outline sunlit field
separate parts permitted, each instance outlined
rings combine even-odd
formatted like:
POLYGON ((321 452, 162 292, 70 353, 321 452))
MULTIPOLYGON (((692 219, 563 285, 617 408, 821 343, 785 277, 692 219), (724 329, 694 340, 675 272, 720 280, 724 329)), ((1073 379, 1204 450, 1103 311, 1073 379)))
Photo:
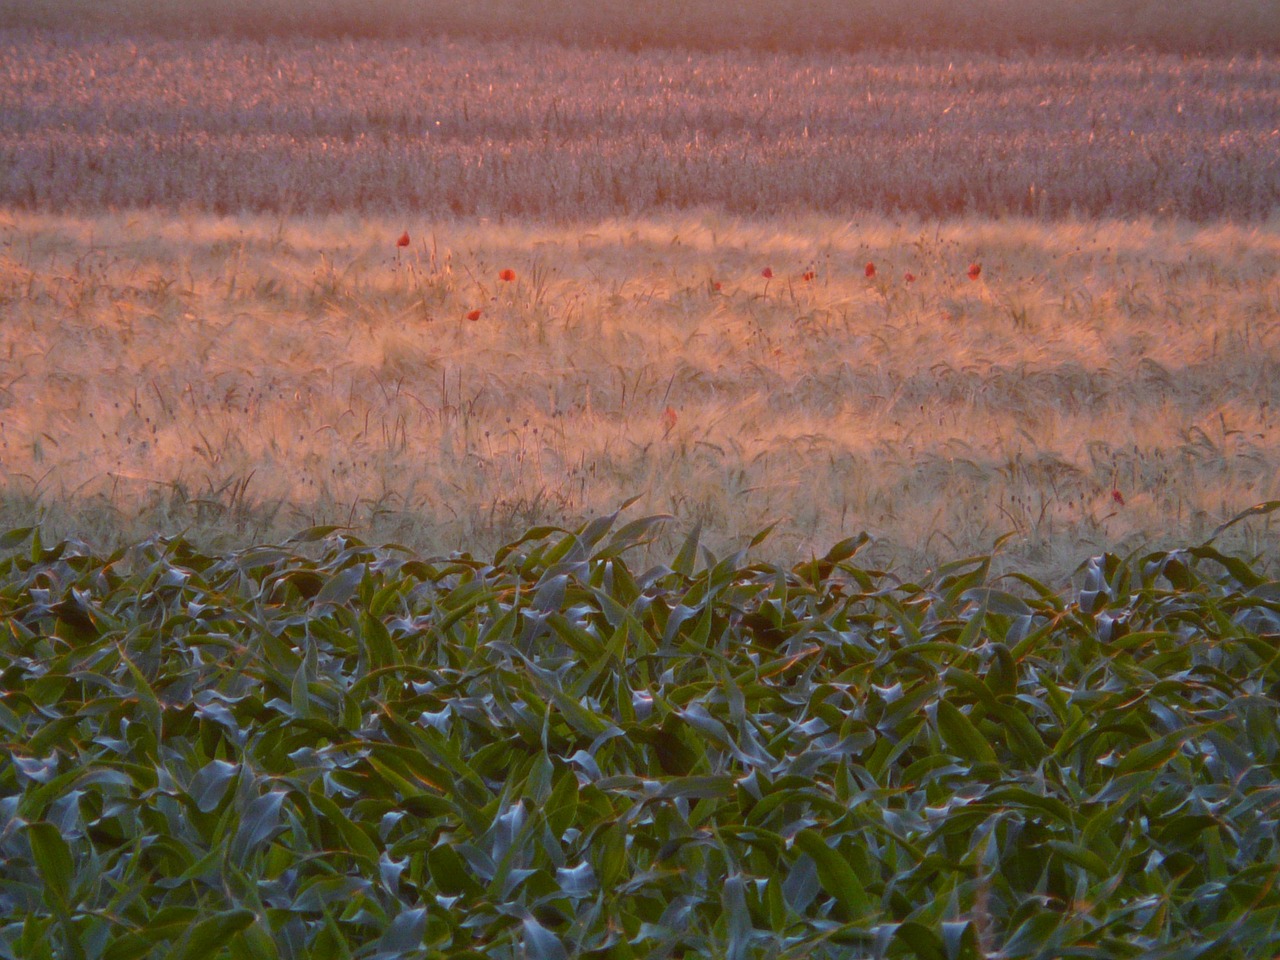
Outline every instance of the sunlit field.
MULTIPOLYGON (((697 522, 718 546, 738 545, 775 523, 766 556, 789 561, 866 530, 886 561, 914 571, 1002 544, 999 562, 1060 581, 1098 550, 1205 537, 1239 511, 1276 495, 1276 201, 1280 194, 1280 96, 1275 58, 1146 53, 816 52, 625 50, 476 40, 181 39, 11 30, 1 36, 3 73, 0 375, 6 516, 107 539, 185 528, 230 544, 332 521, 432 551, 491 548, 530 524, 573 524, 637 497, 636 510, 673 514, 672 538, 697 522)), ((1273 546, 1271 528, 1262 520, 1231 531, 1247 551, 1273 546)))
POLYGON ((0 0, 0 960, 1038 960, 1049 957, 1268 960, 1280 955, 1280 426, 1280 7, 1268 0, 788 0, 727 5, 709 0, 177 0, 0 0))
MULTIPOLYGON (((1280 496, 1278 234, 1272 226, 1184 226, 1143 222, 791 218, 759 224, 710 213, 557 226, 354 216, 289 219, 138 213, 80 217, 10 213, 0 227, 4 324, 0 328, 1 439, 10 515, 39 511, 62 529, 141 532, 198 524, 241 540, 334 521, 433 551, 493 547, 531 524, 573 524, 639 496, 635 509, 702 523, 717 546, 741 545, 768 523, 779 524, 763 555, 792 562, 864 530, 911 570, 990 549, 999 538, 1014 567, 1061 580, 1088 555, 1149 542, 1201 539, 1250 504, 1280 496)), ((1274 553, 1275 532, 1264 522, 1240 528, 1247 550, 1274 553)))

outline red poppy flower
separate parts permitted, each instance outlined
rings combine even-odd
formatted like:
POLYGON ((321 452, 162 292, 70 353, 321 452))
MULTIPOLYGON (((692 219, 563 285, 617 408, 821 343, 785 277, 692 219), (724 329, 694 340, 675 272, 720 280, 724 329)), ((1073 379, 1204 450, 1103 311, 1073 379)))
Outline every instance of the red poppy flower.
POLYGON ((774 275, 770 267, 765 267, 761 272, 762 277, 766 279, 772 279, 774 275))
POLYGON ((667 406, 662 415, 662 423, 665 431, 668 432, 673 429, 677 421, 677 413, 671 406, 667 406))
POLYGON ((408 247, 410 244, 410 238, 409 234, 406 230, 396 241, 396 247, 408 247))
POLYGON ((805 282, 809 282, 815 279, 816 275, 815 271, 809 270, 802 273, 802 278, 805 282))
POLYGON ((482 310, 475 309, 466 314, 466 318, 471 321, 478 321, 482 314, 482 310))
POLYGON ((905 282, 909 284, 914 282, 916 278, 915 275, 910 272, 906 272, 904 276, 905 282))
POLYGON ((980 263, 975 262, 970 264, 967 275, 970 280, 977 280, 981 273, 981 267, 980 263))
POLYGON ((720 281, 713 281, 713 289, 718 292, 722 290, 722 285, 720 281))
POLYGON ((873 262, 868 262, 865 266, 864 270, 866 278, 873 278, 876 274, 876 268, 873 262))
POLYGON ((505 282, 511 282, 515 281, 516 277, 514 270, 510 269, 503 269, 499 274, 499 279, 505 282))
POLYGON ((1114 502, 1121 506, 1125 506, 1125 500, 1121 492, 1117 489, 1112 489, 1111 495, 1114 502))

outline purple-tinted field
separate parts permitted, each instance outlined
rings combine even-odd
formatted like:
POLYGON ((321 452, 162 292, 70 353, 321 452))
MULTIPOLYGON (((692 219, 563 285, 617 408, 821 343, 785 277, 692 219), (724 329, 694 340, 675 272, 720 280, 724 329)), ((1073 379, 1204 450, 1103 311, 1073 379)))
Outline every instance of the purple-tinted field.
POLYGON ((139 207, 294 213, 401 210, 432 214, 588 219, 701 206, 745 214, 876 211, 940 215, 988 214, 1262 218, 1280 202, 1280 58, 1201 58, 1143 53, 1088 55, 1046 53, 1012 59, 988 54, 687 52, 572 49, 548 43, 288 39, 176 41, 152 38, 72 37, 12 30, 0 33, 0 205, 49 211, 139 207))
POLYGON ((92 0, 23 0, 0 5, 0 28, 19 27, 113 33, 142 33, 181 37, 240 36, 273 42, 282 37, 355 37, 393 39, 437 36, 536 39, 576 45, 600 45, 631 49, 663 47, 704 51, 748 49, 802 52, 877 49, 965 49, 1017 54, 1043 49, 1148 49, 1179 53, 1280 51, 1280 8, 1271 0, 891 0, 646 0, 362 0, 92 0))

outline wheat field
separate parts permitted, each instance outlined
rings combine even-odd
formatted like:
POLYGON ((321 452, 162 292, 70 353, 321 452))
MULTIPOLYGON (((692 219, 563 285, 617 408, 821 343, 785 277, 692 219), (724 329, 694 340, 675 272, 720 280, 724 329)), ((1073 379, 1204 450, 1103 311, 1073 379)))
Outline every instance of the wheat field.
MULTIPOLYGON (((673 515, 669 541, 699 522, 714 550, 737 548, 774 523, 760 556, 793 562, 865 529, 881 562, 910 573, 999 545, 997 564, 1061 582, 1096 552, 1200 541, 1250 505, 1278 497, 1276 440, 1280 66, 1274 55, 1102 49, 788 50, 596 46, 475 35, 325 38, 323 30, 177 36, 159 32, 33 30, 29 16, 0 35, 0 454, 5 468, 1 519, 110 542, 184 528, 224 548, 334 521, 430 552, 490 549, 534 524, 573 525, 636 498, 632 511, 673 515)), ((1223 543, 1275 557, 1277 536, 1265 518, 1231 527, 1223 543)))
MULTIPOLYGON (((762 555, 794 561, 864 529, 875 537, 882 561, 912 571, 1004 542, 998 559, 1010 567, 1060 579, 1097 551, 1202 539, 1251 503, 1280 497, 1275 408, 1280 397, 1280 233, 1273 225, 1172 225, 1148 221, 913 220, 807 218, 759 223, 708 212, 570 226, 363 217, 291 218, 189 214, 6 215, 0 223, 0 440, 10 524, 38 512, 55 526, 107 537, 186 527, 237 542, 330 521, 436 552, 498 545, 532 524, 571 524, 639 496, 634 511, 675 515, 672 536, 700 521, 717 550, 740 546, 769 522, 778 524, 762 555)), ((1263 520, 1231 529, 1240 548, 1275 555, 1275 530, 1263 520)))
POLYGON ((27 0, 0 4, 0 28, 31 27, 83 33, 140 33, 182 37, 238 36, 252 39, 297 37, 393 39, 439 35, 487 40, 518 37, 578 46, 603 46, 627 49, 670 47, 686 50, 844 51, 876 48, 974 50, 1019 54, 1051 47, 1085 52, 1136 47, 1184 53, 1214 52, 1227 55, 1280 50, 1280 10, 1269 0, 970 0, 784 0, 768 3, 752 0, 730 4, 709 0, 519 0, 366 0, 357 6, 343 0, 98 0, 90 6, 78 0, 27 0))
POLYGON ((161 209, 318 215, 406 211, 425 217, 576 221, 639 217, 706 207, 740 216, 793 218, 811 212, 958 217, 1267 219, 1280 202, 1280 60, 1273 54, 1228 57, 1136 51, 1045 52, 1020 56, 965 50, 772 53, 742 50, 698 52, 658 47, 631 51, 530 41, 408 36, 400 41, 214 37, 202 40, 124 34, 88 35, 13 30, 0 32, 0 204, 31 210, 161 209))
POLYGON ((1273 0, 757 0, 731 5, 704 0, 0 0, 0 902, 0 958, 755 958, 1126 956, 1255 960, 1280 956, 1277 805, 1280 596, 1280 6, 1273 0))

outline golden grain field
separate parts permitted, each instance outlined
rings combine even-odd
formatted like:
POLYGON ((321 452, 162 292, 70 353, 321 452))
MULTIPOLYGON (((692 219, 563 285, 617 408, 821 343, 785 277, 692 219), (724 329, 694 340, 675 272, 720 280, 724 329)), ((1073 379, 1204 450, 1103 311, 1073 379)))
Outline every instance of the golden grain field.
MULTIPOLYGON (((700 522, 714 550, 739 547, 776 522, 760 556, 792 561, 866 530, 876 559, 908 573, 1000 545, 997 566, 1063 582, 1083 559, 1100 551, 1198 542, 1250 505, 1280 497, 1275 411, 1280 385, 1280 159, 1280 58, 1140 50, 790 50, 563 45, 545 39, 423 36, 324 39, 307 30, 181 37, 152 32, 43 30, 0 28, 0 520, 106 541, 184 530, 221 545, 284 536, 301 526, 334 522, 433 552, 488 549, 539 523, 571 525, 637 497, 632 513, 671 513, 670 539, 700 522)), ((1222 542, 1253 554, 1280 555, 1268 519, 1231 527, 1222 542)))
MULTIPOLYGON (((203 536, 232 540, 281 535, 315 522, 347 522, 368 535, 438 551, 487 548, 537 523, 571 524, 638 496, 633 512, 674 514, 672 536, 701 520, 717 550, 740 546, 767 523, 779 523, 761 555, 794 560, 865 529, 883 561, 908 571, 990 548, 1001 536, 1004 567, 1059 578, 1096 551, 1202 539, 1237 511, 1280 494, 1276 407, 1280 397, 1280 231, 1273 225, 1189 225, 1152 222, 794 218, 756 223, 709 212, 562 226, 366 217, 290 218, 144 212, 82 216, 9 212, 0 223, 0 453, 7 469, 6 522, 41 513, 51 525, 104 537, 194 526, 203 536)), ((1246 551, 1276 553, 1275 530, 1261 520, 1226 535, 1246 551)))
POLYGON ((1131 956, 1277 958, 1280 501, 1280 0, 42 0, 0 2, 0 956, 87 957, 755 958, 1131 956))

